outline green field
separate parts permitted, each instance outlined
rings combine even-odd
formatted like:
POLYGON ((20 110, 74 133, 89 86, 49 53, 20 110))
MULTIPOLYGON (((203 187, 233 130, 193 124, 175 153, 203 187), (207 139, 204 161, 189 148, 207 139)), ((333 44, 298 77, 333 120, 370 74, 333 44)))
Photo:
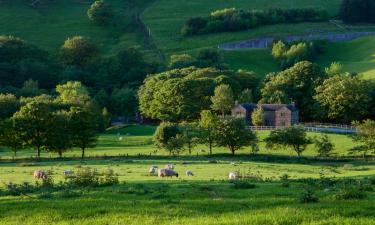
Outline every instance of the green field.
MULTIPOLYGON (((13 0, 0 3, 0 35, 11 35, 19 37, 26 40, 47 50, 54 52, 63 42, 66 38, 78 35, 89 37, 99 46, 103 53, 110 53, 119 49, 135 45, 143 45, 141 40, 130 26, 129 22, 133 13, 132 8, 129 7, 124 0, 108 0, 115 10, 117 24, 113 26, 97 26, 88 19, 86 12, 90 4, 72 0, 60 1, 54 1, 45 5, 35 8, 30 7, 25 0, 13 0)), ((147 1, 138 1, 140 9, 148 2, 147 1)))
MULTIPOLYGON (((128 127, 116 130, 111 130, 99 136, 99 140, 97 146, 93 149, 85 150, 88 157, 103 156, 125 156, 123 155, 136 156, 139 154, 157 156, 164 156, 168 154, 165 151, 156 149, 153 144, 153 134, 156 128, 153 126, 147 126, 129 125, 128 127)), ((348 150, 356 145, 348 135, 334 134, 328 134, 335 145, 335 150, 334 152, 336 156, 348 156, 348 150)), ((260 142, 260 154, 291 156, 296 155, 293 151, 284 149, 272 150, 265 148, 265 143, 263 143, 263 139, 268 135, 269 131, 258 131, 257 135, 260 142)), ((193 149, 192 154, 193 156, 200 155, 208 155, 208 147, 203 145, 199 145, 193 149)), ((30 149, 18 151, 18 158, 26 158, 35 157, 35 151, 30 149)), ((4 159, 8 159, 12 158, 12 152, 7 149, 0 149, 0 158, 4 159)), ((313 145, 310 145, 302 155, 309 156, 316 156, 316 152, 313 145)), ((75 149, 72 151, 66 152, 63 156, 70 157, 80 157, 80 150, 75 149)), ((228 149, 216 147, 212 150, 214 154, 228 154, 230 153, 228 149)), ((250 151, 250 148, 246 148, 236 152, 240 155, 249 155, 250 151)), ((42 157, 57 157, 56 153, 42 153, 42 157)), ((309 137, 319 136, 319 133, 308 132, 309 137)), ((182 155, 189 156, 188 152, 184 151, 182 155)))
MULTIPOLYGON (((261 147, 261 157, 253 156, 244 148, 236 157, 224 153, 228 150, 215 148, 213 156, 209 157, 204 154, 190 156, 185 154, 175 157, 159 152, 151 157, 139 157, 138 153, 148 154, 154 150, 151 140, 155 127, 149 126, 131 126, 118 130, 113 130, 101 135, 98 147, 91 150, 89 154, 120 156, 104 159, 89 159, 82 161, 76 159, 64 160, 44 158, 42 161, 26 159, 13 162, 8 160, 0 162, 0 224, 138 224, 253 224, 331 224, 374 224, 375 191, 367 191, 365 199, 355 200, 336 200, 334 197, 338 190, 314 185, 328 178, 334 179, 371 177, 375 175, 375 165, 373 161, 352 160, 346 161, 320 161, 313 158, 300 160, 291 152, 286 150, 268 151, 261 147), (3 184, 9 182, 18 183, 27 182, 34 183, 33 171, 40 169, 53 171, 53 176, 55 183, 63 181, 63 171, 67 169, 76 170, 80 167, 90 167, 102 171, 108 168, 112 168, 119 177, 120 184, 108 187, 94 187, 88 188, 70 187, 75 196, 64 195, 65 190, 49 189, 48 195, 39 192, 18 196, 1 195, 3 184), (256 188, 242 189, 235 189, 233 184, 227 181, 228 172, 238 171, 258 179, 251 182, 256 188), (148 169, 153 165, 161 167, 168 163, 173 163, 176 171, 181 175, 177 178, 159 178, 148 173, 148 169), (297 201, 307 185, 313 185, 315 193, 319 198, 319 203, 303 204, 297 201), (281 187, 280 176, 288 174, 290 178, 289 187, 281 187), (196 176, 190 177, 185 175, 185 170, 192 170, 196 176), (309 184, 302 180, 308 178, 318 179, 309 184), (121 142, 118 137, 124 137, 121 142), (290 157, 284 158, 278 154, 290 157), (128 152, 128 157, 124 156, 128 152)), ((330 135, 336 146, 336 154, 345 155, 347 148, 354 145, 346 135, 330 135)), ((311 147, 304 155, 311 156, 316 155, 311 147)), ((266 136, 268 132, 258 132, 260 140, 266 136)), ((0 154, 6 158, 8 154, 4 148, 0 154)), ((33 151, 19 154, 25 157, 33 151)), ((78 150, 67 155, 79 154, 78 150)), ((309 132, 310 137, 317 134, 309 132)), ((199 145, 196 150, 204 147, 199 145)))

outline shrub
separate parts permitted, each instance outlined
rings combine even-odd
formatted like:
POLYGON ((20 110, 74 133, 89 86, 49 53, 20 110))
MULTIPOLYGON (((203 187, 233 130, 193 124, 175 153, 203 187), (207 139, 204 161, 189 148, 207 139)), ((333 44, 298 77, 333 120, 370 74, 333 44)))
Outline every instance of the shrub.
POLYGON ((287 174, 282 174, 284 175, 280 176, 280 179, 282 183, 281 184, 282 187, 288 187, 290 186, 289 179, 289 175, 287 174))
POLYGON ((118 176, 116 175, 112 169, 108 168, 107 170, 103 172, 103 176, 100 180, 100 185, 108 186, 111 185, 119 184, 118 176))
POLYGON ((102 0, 97 0, 99 1, 95 1, 90 7, 87 12, 89 19, 100 25, 104 25, 109 23, 111 20, 113 16, 113 12, 111 6, 106 3, 102 0))
POLYGON ((236 181, 231 181, 234 185, 233 187, 236 189, 252 189, 256 187, 256 185, 245 180, 234 180, 236 181))
POLYGON ((319 198, 317 197, 312 189, 308 188, 309 189, 305 189, 300 195, 299 198, 299 202, 302 203, 315 203, 319 201, 319 198))
POLYGON ((92 169, 89 167, 82 167, 75 171, 75 176, 73 176, 69 178, 72 184, 76 184, 75 185, 84 187, 91 186, 98 186, 99 184, 99 175, 96 169, 92 169))
POLYGON ((335 198, 338 200, 359 199, 362 199, 366 197, 366 194, 362 185, 356 181, 349 179, 345 179, 347 180, 344 180, 340 183, 337 191, 335 195, 335 198))

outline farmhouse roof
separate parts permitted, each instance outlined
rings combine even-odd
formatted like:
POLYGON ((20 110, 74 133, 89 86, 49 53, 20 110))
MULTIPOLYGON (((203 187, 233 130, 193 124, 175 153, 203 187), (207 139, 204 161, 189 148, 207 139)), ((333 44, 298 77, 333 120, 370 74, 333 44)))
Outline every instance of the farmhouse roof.
POLYGON ((294 104, 264 104, 246 103, 241 103, 240 105, 244 108, 249 111, 251 111, 255 109, 259 106, 261 106, 262 107, 264 111, 276 111, 284 107, 288 108, 291 112, 298 111, 298 110, 294 104))

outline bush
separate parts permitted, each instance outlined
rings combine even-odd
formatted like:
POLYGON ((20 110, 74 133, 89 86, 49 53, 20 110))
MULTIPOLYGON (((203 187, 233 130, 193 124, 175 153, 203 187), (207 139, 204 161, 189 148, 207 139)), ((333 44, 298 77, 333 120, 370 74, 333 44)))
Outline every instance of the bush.
POLYGON ((100 25, 104 25, 109 23, 112 20, 113 16, 113 12, 111 6, 104 2, 104 0, 98 0, 93 3, 88 10, 87 13, 89 19, 100 25))
POLYGON ((76 171, 75 175, 67 177, 69 185, 74 185, 82 187, 86 187, 105 186, 114 185, 119 183, 118 177, 114 172, 113 170, 109 168, 105 171, 101 173, 100 173, 95 169, 93 169, 89 167, 81 167, 76 171))
POLYGON ((119 184, 118 176, 116 175, 112 169, 108 168, 107 170, 103 172, 103 177, 101 177, 100 181, 100 185, 104 186, 108 186, 112 185, 119 184))
POLYGON ((299 198, 299 202, 302 203, 315 203, 319 201, 319 199, 315 194, 313 190, 308 188, 309 189, 306 189, 300 194, 299 198))
POLYGON ((234 180, 236 181, 231 181, 234 185, 233 187, 236 189, 251 189, 256 188, 256 185, 245 180, 234 180))
POLYGON ((338 200, 359 199, 362 199, 366 197, 365 188, 357 181, 349 179, 345 179, 347 180, 344 180, 340 183, 337 191, 335 195, 335 198, 338 200))
POLYGON ((289 187, 290 185, 289 179, 289 175, 287 174, 282 174, 284 175, 280 176, 280 179, 282 183, 281 184, 282 187, 289 187))

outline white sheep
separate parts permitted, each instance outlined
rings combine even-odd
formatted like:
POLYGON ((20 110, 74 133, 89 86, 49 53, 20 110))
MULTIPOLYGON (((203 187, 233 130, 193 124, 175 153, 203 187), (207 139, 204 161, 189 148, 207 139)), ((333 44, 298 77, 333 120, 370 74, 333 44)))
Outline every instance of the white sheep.
POLYGON ((35 170, 33 176, 34 174, 34 178, 39 179, 46 179, 47 177, 47 173, 45 171, 41 170, 35 170))
POLYGON ((193 172, 191 170, 187 170, 186 173, 187 176, 194 176, 193 172))
POLYGON ((229 180, 237 180, 239 177, 239 173, 237 172, 230 172, 228 176, 229 180))
POLYGON ((173 170, 174 169, 174 165, 172 164, 167 164, 167 166, 166 164, 164 168, 166 169, 173 170))
POLYGON ((174 176, 178 177, 178 173, 170 169, 159 169, 158 172, 158 176, 161 177, 170 177, 174 176))
POLYGON ((73 175, 74 173, 74 171, 72 170, 64 170, 63 173, 64 177, 65 176, 73 175))
POLYGON ((156 168, 155 167, 151 167, 149 170, 150 175, 151 174, 155 174, 156 170, 156 168))

